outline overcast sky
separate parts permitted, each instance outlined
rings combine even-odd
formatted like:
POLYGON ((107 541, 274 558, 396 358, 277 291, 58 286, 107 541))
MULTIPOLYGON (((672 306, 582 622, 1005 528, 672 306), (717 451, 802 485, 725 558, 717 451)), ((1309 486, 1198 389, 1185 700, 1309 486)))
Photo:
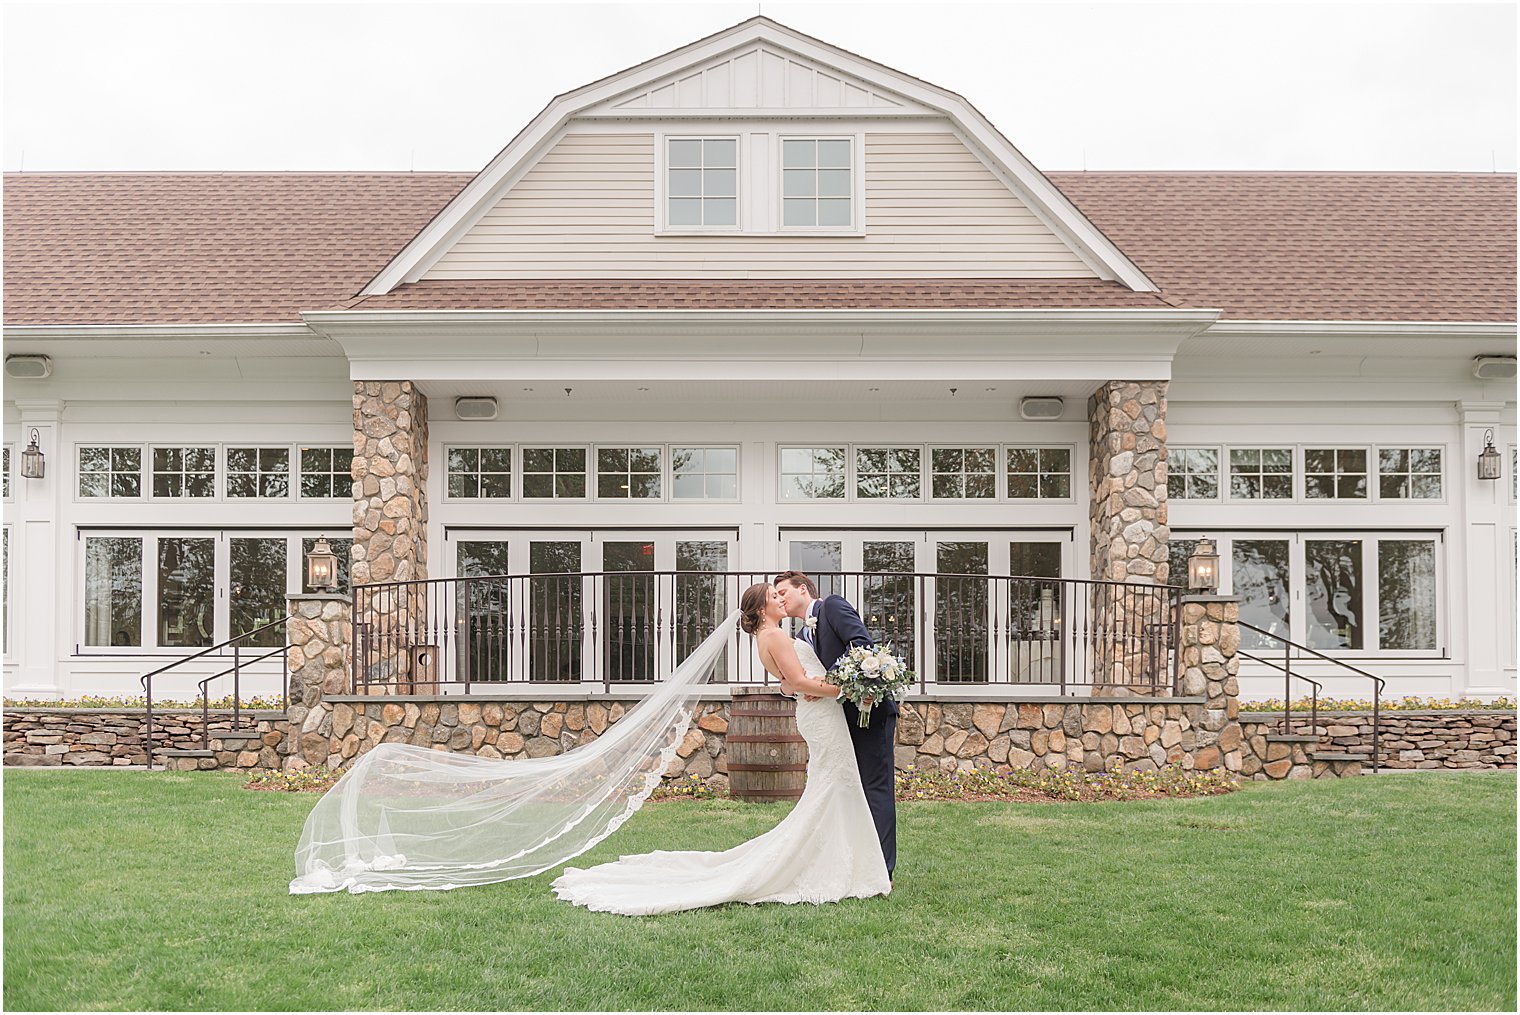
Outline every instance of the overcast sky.
POLYGON ((960 93, 972 102, 1041 169, 1516 170, 1516 16, 1513 4, 823 4, 819 3, 603 4, 77 4, 54 2, 4 7, 4 170, 478 170, 554 96, 747 19, 757 10, 802 32, 960 93))

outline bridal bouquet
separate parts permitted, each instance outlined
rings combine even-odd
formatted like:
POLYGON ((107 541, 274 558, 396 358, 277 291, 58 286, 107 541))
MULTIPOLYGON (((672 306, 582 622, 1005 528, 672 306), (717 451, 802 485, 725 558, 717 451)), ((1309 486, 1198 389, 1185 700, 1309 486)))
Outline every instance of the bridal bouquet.
POLYGON ((882 650, 859 645, 853 647, 823 679, 842 688, 841 698, 855 703, 859 710, 858 726, 864 728, 869 726, 870 709, 862 704, 869 698, 873 704, 902 691, 914 682, 915 674, 908 669, 903 659, 891 654, 890 645, 882 650))

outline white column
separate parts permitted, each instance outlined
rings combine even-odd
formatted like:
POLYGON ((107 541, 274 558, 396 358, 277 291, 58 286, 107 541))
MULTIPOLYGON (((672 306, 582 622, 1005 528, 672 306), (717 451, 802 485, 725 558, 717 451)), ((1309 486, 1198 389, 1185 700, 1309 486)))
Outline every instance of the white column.
POLYGON ((1460 571, 1454 580, 1450 619, 1453 647, 1466 660, 1465 687, 1454 687, 1454 693, 1472 696, 1516 695, 1516 684, 1511 634, 1512 616, 1511 590, 1513 559, 1511 532, 1514 526, 1514 507, 1509 501, 1512 464, 1506 449, 1515 439, 1514 422, 1504 423, 1504 402, 1465 402, 1458 402, 1462 439, 1459 461, 1452 463, 1453 484, 1462 493, 1462 529, 1453 552, 1453 565, 1460 571), (1477 460, 1485 445, 1484 434, 1491 429, 1494 446, 1503 454, 1503 474, 1497 482, 1477 479, 1477 460))
POLYGON ((58 576, 71 573, 68 547, 62 543, 58 522, 61 493, 71 474, 62 437, 62 400, 16 400, 21 419, 21 430, 12 452, 15 459, 12 585, 11 593, 13 657, 19 665, 6 692, 8 696, 63 696, 57 662, 68 631, 71 609, 67 599, 69 584, 58 576), (20 457, 35 427, 39 446, 45 457, 45 476, 41 479, 24 479, 20 473, 20 457))

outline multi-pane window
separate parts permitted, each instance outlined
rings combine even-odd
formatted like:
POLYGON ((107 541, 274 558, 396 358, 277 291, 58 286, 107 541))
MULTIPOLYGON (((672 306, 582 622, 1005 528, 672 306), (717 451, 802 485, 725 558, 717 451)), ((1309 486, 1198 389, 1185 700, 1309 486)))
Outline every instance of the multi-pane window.
POLYGON ((140 646, 142 642, 143 587, 142 582, 143 540, 138 537, 107 537, 87 536, 85 540, 84 644, 90 646, 140 646))
POLYGON ((1378 567, 1379 636, 1381 649, 1406 650, 1432 650, 1437 648, 1437 585, 1435 543, 1428 539, 1381 539, 1377 545, 1378 567))
POLYGON ((3 461, 0 461, 0 498, 9 499, 11 495, 11 446, 6 444, 3 448, 3 461))
POLYGON ((783 225, 787 227, 820 227, 849 228, 853 223, 852 141, 848 139, 783 139, 782 144, 783 174, 783 225))
POLYGON ((1442 450, 1438 448, 1381 448, 1378 452, 1378 480, 1380 497, 1388 499, 1440 499, 1442 495, 1442 450))
POLYGON ((931 496, 936 499, 994 499, 996 495, 996 449, 988 447, 941 447, 930 450, 931 474, 931 496))
POLYGON ((1309 499, 1366 499, 1368 495, 1368 451, 1363 448, 1309 448, 1304 451, 1305 493, 1309 499))
POLYGON ((920 497, 921 485, 921 450, 916 447, 894 447, 890 448, 856 448, 856 493, 859 498, 916 499, 920 497))
POLYGON ((708 139, 673 138, 668 140, 667 175, 668 226, 675 228, 732 227, 737 226, 737 141, 732 138, 708 139))
POLYGON ((845 497, 847 464, 846 449, 842 447, 818 447, 814 448, 782 448, 780 452, 782 500, 837 499, 845 497))
POLYGON ((1230 498, 1258 500, 1289 500, 1293 498, 1293 450, 1289 448, 1232 448, 1228 449, 1230 498))
POLYGON ((227 460, 226 497, 231 498, 284 498, 290 495, 290 449, 283 447, 227 447, 227 460))
POLYGON ((352 496, 353 485, 352 472, 353 447, 302 447, 300 453, 301 483, 301 497, 306 498, 348 498, 352 496))
POLYGON ((1012 499, 1065 499, 1072 497, 1072 461, 1070 448, 1037 448, 1009 447, 1007 465, 1008 497, 1012 499))
POLYGON ((1173 448, 1168 453, 1167 497, 1171 499, 1216 499, 1219 495, 1219 451, 1214 448, 1173 448))
POLYGON ((142 451, 140 447, 87 446, 79 448, 79 497, 141 497, 142 451))
POLYGON ((737 498, 738 455, 737 447, 707 448, 672 447, 671 452, 673 487, 673 496, 677 499, 707 499, 730 500, 737 498))
POLYGON ((166 498, 210 498, 216 495, 216 448, 211 446, 195 447, 156 447, 152 449, 152 496, 166 498))
POLYGON ((662 452, 661 447, 604 447, 597 450, 597 495, 603 499, 657 499, 661 498, 662 452))
POLYGON ((587 453, 585 448, 569 447, 527 447, 522 450, 523 474, 523 497, 533 499, 581 499, 587 496, 587 453))
POLYGON ((499 499, 512 497, 512 475, 513 449, 509 447, 451 447, 447 453, 447 489, 449 498, 499 499))

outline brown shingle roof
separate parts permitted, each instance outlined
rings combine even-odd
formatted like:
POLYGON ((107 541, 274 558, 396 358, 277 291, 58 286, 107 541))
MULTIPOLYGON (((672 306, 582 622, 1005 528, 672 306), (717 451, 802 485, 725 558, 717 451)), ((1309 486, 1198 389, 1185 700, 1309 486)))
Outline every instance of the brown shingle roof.
POLYGON ((879 280, 733 281, 534 280, 418 283, 379 298, 355 299, 359 290, 472 178, 469 174, 134 173, 130 174, 6 174, 4 194, 5 322, 12 325, 293 322, 301 310, 348 306, 381 308, 886 306, 891 307, 1119 307, 1179 305, 1222 308, 1233 319, 1280 319, 1515 321, 1515 178, 1514 174, 1052 173, 1050 178, 1163 289, 1162 299, 1089 280, 879 280))

